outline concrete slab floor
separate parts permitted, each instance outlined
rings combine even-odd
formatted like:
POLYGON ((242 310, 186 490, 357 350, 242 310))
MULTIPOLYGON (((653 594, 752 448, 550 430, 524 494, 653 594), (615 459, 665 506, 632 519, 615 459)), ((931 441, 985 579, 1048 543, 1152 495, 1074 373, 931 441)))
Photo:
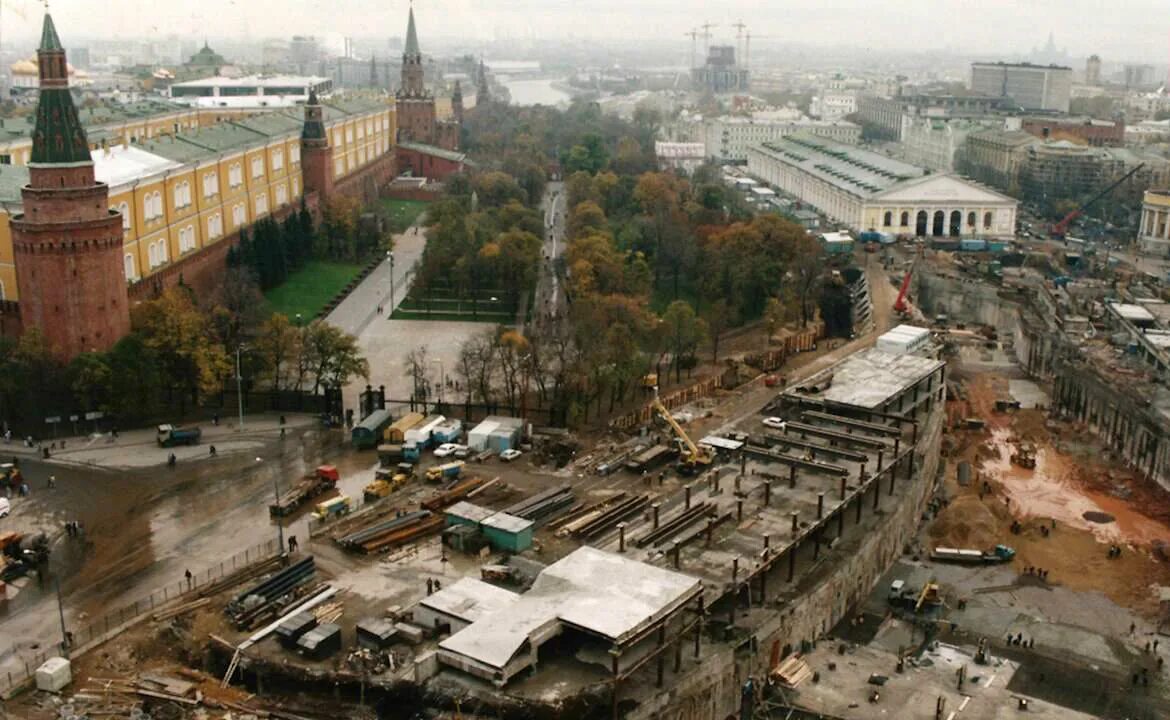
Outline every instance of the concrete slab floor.
POLYGON ((804 658, 811 669, 820 673, 819 683, 808 679, 795 691, 789 691, 789 699, 797 706, 846 720, 872 720, 879 717, 900 720, 934 719, 938 698, 945 700, 944 718, 953 717, 957 720, 996 720, 1025 717, 1067 720, 1091 720, 1092 716, 1038 700, 1029 700, 1026 714, 1019 711, 1019 696, 1008 689, 1008 684, 1019 666, 1015 662, 999 659, 986 666, 976 665, 967 650, 944 644, 923 654, 916 663, 908 662, 903 673, 896 673, 897 655, 874 645, 847 650, 846 654, 838 654, 838 643, 824 642, 804 658), (867 682, 874 674, 888 677, 881 687, 867 682), (959 667, 965 667, 967 680, 959 690, 958 675, 959 667), (881 698, 875 703, 868 702, 869 695, 876 690, 881 698))

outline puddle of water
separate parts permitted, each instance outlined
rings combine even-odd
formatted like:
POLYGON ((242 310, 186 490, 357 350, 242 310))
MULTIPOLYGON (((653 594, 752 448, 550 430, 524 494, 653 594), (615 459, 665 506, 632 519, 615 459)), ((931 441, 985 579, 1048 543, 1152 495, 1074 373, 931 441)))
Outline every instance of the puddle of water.
POLYGON ((1170 542, 1170 528, 1135 511, 1124 500, 1083 488, 1073 481, 1075 466, 1072 459, 1047 446, 1038 447, 1035 469, 1026 469, 1013 465, 1010 460, 1014 445, 1011 431, 1004 429, 995 429, 988 443, 996 455, 984 461, 981 469, 999 480, 1016 514, 1025 517, 1054 519, 1059 523, 1090 531, 1100 542, 1111 543, 1119 542, 1146 545, 1156 540, 1170 542), (1110 517, 1113 523, 1095 518, 1110 517))

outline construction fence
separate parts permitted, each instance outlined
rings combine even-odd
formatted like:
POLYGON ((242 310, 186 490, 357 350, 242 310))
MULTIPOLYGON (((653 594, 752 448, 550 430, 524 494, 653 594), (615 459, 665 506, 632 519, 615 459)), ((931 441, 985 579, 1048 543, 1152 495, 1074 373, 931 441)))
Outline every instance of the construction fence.
MULTIPOLYGON (((70 642, 70 652, 66 656, 80 654, 112 638, 127 628, 131 623, 179 598, 193 599, 202 588, 252 564, 270 559, 281 553, 282 549, 276 539, 271 539, 203 570, 193 573, 189 580, 184 578, 156 590, 146 597, 104 615, 86 625, 78 627, 66 624, 66 632, 70 642)), ((37 668, 51 657, 62 655, 60 636, 50 640, 46 639, 36 650, 23 650, 14 646, 0 654, 0 698, 6 697, 32 679, 37 668)))
POLYGON ((776 340, 780 346, 761 353, 751 354, 744 358, 744 363, 765 372, 779 368, 786 362, 788 358, 797 353, 811 351, 816 349, 817 343, 824 335, 824 322, 818 321, 808 328, 799 332, 791 333, 776 340))

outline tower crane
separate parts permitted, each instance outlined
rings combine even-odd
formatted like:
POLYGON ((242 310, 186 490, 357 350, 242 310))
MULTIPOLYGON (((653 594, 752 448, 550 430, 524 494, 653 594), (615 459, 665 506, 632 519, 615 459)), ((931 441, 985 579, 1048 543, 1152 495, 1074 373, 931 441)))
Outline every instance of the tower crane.
POLYGON ((699 27, 703 30, 702 34, 705 42, 705 53, 708 54, 710 50, 711 28, 718 27, 718 25, 707 22, 699 27))
POLYGON ((742 47, 745 32, 748 26, 741 20, 733 24, 730 26, 736 28, 736 51, 738 61, 742 62, 744 50, 743 45, 742 47))
POLYGON ((671 428, 685 452, 678 465, 678 472, 685 476, 694 475, 710 467, 713 461, 713 454, 708 450, 695 445, 686 432, 662 403, 658 394, 658 387, 655 385, 652 406, 671 428))

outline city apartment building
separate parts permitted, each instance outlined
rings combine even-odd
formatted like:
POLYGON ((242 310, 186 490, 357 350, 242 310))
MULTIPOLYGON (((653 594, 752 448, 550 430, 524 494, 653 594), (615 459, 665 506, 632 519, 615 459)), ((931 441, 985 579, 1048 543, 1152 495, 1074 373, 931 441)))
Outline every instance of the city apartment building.
POLYGON ((707 156, 723 162, 744 162, 747 158, 747 150, 749 146, 790 135, 799 132, 803 132, 848 144, 855 144, 860 141, 861 127, 845 120, 827 121, 805 119, 785 120, 761 120, 739 117, 720 117, 705 122, 703 130, 707 156))
POLYGON ((1009 97, 1025 110, 1047 110, 1068 113, 1069 104, 1072 81, 1072 70, 1068 67, 1052 65, 1035 65, 1027 63, 979 62, 972 64, 971 90, 975 93, 991 97, 1009 97))

